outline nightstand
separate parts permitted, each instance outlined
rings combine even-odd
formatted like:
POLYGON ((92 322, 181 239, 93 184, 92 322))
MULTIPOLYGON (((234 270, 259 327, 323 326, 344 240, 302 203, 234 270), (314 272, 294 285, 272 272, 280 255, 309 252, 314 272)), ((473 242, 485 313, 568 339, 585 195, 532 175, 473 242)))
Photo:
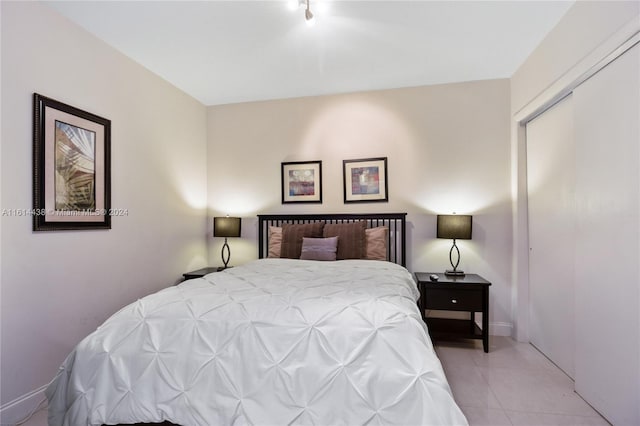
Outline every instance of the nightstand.
POLYGON ((200 278, 207 274, 224 270, 224 267, 206 267, 201 269, 200 269, 189 272, 183 274, 184 280, 187 280, 196 278, 200 278))
POLYGON ((435 273, 439 277, 438 281, 431 281, 430 277, 433 273, 415 272, 420 294, 420 309, 429 329, 429 333, 434 340, 455 338, 482 339, 484 352, 488 352, 489 344, 488 340, 489 336, 489 287, 491 283, 477 274, 467 274, 463 276, 448 276, 442 273, 435 273), (425 317, 425 310, 469 311, 469 320, 425 317), (482 312, 482 328, 477 327, 474 318, 476 312, 482 312))

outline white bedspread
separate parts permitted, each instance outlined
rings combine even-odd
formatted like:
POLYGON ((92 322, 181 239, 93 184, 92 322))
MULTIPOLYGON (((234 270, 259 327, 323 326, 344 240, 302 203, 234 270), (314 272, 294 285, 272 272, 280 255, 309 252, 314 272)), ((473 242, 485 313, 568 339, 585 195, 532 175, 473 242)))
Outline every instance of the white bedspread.
POLYGON ((48 389, 50 425, 91 425, 169 421, 182 425, 353 425, 376 424, 420 425, 467 425, 465 417, 456 405, 415 303, 419 293, 409 271, 390 262, 358 261, 323 262, 277 259, 263 259, 171 287, 142 299, 122 309, 81 342, 67 358, 48 389))

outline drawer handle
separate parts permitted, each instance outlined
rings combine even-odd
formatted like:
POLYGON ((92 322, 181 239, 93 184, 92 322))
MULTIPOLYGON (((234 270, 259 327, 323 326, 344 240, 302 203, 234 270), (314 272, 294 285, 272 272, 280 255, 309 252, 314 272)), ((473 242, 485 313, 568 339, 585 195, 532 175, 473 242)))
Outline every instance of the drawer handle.
POLYGON ((457 299, 453 299, 450 301, 454 304, 458 303, 457 302, 457 299))

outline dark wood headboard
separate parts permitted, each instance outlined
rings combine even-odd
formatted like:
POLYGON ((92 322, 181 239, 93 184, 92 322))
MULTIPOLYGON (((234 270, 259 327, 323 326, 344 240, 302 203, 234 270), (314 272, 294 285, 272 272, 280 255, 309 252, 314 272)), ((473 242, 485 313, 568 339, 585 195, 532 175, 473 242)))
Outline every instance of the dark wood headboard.
POLYGON ((359 214, 294 214, 258 215, 259 221, 259 236, 258 240, 259 246, 259 258, 265 257, 268 252, 268 232, 269 226, 280 226, 284 224, 302 224, 316 222, 323 222, 331 224, 347 223, 364 220, 367 224, 367 228, 371 228, 381 226, 387 226, 389 230, 388 252, 390 261, 406 267, 406 213, 385 213, 359 214))

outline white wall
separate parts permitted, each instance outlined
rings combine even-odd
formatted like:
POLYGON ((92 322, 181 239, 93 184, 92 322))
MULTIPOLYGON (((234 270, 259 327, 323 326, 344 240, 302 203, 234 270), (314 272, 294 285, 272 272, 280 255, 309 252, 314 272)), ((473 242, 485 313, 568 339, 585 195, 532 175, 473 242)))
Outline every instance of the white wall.
POLYGON ((511 79, 511 103, 513 112, 519 111, 541 93, 585 58, 597 50, 601 44, 639 14, 640 2, 636 1, 608 1, 576 1, 557 25, 545 38, 513 75, 511 79))
POLYGON ((9 422, 42 397, 38 391, 51 380, 64 358, 80 340, 121 307, 140 297, 175 283, 183 272, 206 265, 206 107, 125 57, 40 3, 2 1, 1 6, 2 97, 1 200, 3 209, 29 209, 32 205, 32 94, 36 92, 110 119, 112 123, 112 207, 128 209, 128 216, 112 218, 112 230, 33 233, 31 217, 2 217, 1 319, 2 345, 1 385, 2 423, 9 422))
MULTIPOLYGON (((435 239, 435 214, 456 212, 474 214, 473 241, 459 241, 462 259, 460 267, 468 273, 479 273, 494 283, 491 289, 491 332, 510 335, 511 229, 509 129, 509 80, 484 81, 317 97, 217 106, 208 108, 208 168, 209 236, 212 232, 211 216, 223 214, 243 216, 243 238, 230 240, 232 265, 257 258, 257 213, 277 213, 408 212, 408 270, 413 271, 442 271, 449 265, 448 254, 452 241, 435 239), (389 203, 343 204, 342 160, 388 156, 389 203), (323 160, 323 204, 281 205, 281 162, 323 160)), ((222 239, 209 237, 210 265, 219 265, 222 239)))

